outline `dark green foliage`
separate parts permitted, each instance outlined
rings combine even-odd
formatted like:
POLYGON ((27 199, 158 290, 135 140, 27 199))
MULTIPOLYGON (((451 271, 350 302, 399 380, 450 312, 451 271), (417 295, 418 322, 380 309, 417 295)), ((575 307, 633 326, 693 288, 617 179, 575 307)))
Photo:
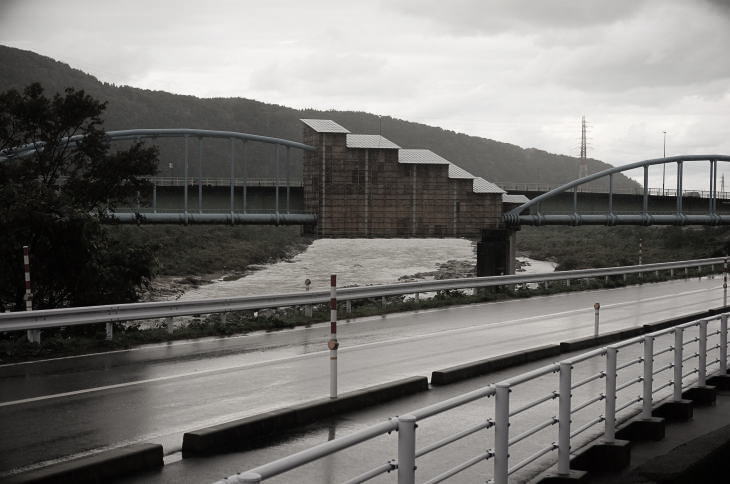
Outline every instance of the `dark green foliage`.
MULTIPOLYGON (((227 130, 299 140, 302 134, 301 118, 322 118, 333 119, 355 133, 380 133, 404 148, 428 148, 474 174, 495 182, 537 182, 554 185, 575 179, 578 174, 578 160, 574 157, 553 154, 533 148, 525 149, 514 145, 388 117, 381 118, 365 112, 298 110, 243 98, 223 98, 205 99, 102 83, 92 76, 53 60, 27 51, 0 46, 0 89, 19 88, 32 80, 43 78, 48 91, 60 91, 68 85, 78 86, 98 99, 108 101, 109 107, 105 117, 108 129, 189 127, 193 128, 227 130)), ((226 140, 205 140, 206 176, 227 178, 230 147, 226 140)), ((272 147, 259 143, 248 143, 247 159, 257 161, 248 165, 247 174, 252 177, 273 177, 275 172, 272 147)), ((173 176, 182 176, 183 144, 177 140, 156 140, 161 149, 161 172, 168 176, 167 163, 173 162, 173 176)), ((291 177, 301 177, 300 151, 292 150, 291 177)), ((622 175, 614 176, 614 188, 634 188, 639 185, 622 175)), ((589 172, 596 172, 609 167, 604 162, 588 160, 589 172)), ((236 176, 242 176, 242 167, 237 167, 236 176)))
POLYGON ((642 263, 649 263, 726 256, 730 240, 730 227, 644 227, 622 226, 607 227, 597 226, 584 226, 582 227, 524 227, 517 235, 518 249, 535 259, 556 261, 559 265, 556 270, 566 270, 639 264, 639 242, 642 241, 642 263))
POLYGON ((0 159, 0 293, 0 305, 9 309, 22 309, 24 292, 22 246, 30 245, 33 300, 34 309, 135 301, 138 288, 151 278, 154 259, 151 247, 144 244, 133 245, 110 237, 100 221, 108 210, 148 186, 144 178, 157 172, 157 149, 135 144, 129 150, 110 153, 100 117, 106 106, 82 91, 71 89, 48 98, 39 84, 31 84, 22 93, 15 90, 0 93, 0 145, 7 157, 0 159), (18 148, 33 142, 42 143, 42 149, 27 157, 11 155, 18 148), (70 142, 67 137, 82 135, 78 141, 70 142))
POLYGON ((150 226, 117 226, 109 227, 109 232, 115 240, 139 244, 150 243, 157 247, 158 274, 175 276, 216 274, 221 273, 244 273, 249 265, 266 263, 287 258, 296 252, 300 251, 310 243, 312 239, 300 236, 300 228, 295 226, 150 226))

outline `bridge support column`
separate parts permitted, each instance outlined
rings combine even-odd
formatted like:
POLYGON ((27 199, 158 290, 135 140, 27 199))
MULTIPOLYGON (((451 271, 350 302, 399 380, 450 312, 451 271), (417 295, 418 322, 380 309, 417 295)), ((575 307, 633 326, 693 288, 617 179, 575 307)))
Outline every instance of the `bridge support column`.
POLYGON ((507 274, 514 274, 515 270, 516 231, 504 229, 483 229, 481 239, 477 244, 477 277, 507 274))

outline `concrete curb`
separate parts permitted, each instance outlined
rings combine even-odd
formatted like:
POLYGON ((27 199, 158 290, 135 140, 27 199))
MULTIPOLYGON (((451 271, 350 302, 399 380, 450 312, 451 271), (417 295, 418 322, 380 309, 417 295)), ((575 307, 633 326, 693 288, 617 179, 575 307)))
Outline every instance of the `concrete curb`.
POLYGON ((34 470, 7 477, 6 484, 47 483, 71 482, 76 483, 96 483, 140 472, 160 469, 163 465, 163 447, 158 444, 136 444, 111 450, 34 470))
POLYGON ((305 425, 321 419, 356 410, 428 390, 428 377, 419 376, 408 378, 342 394, 337 399, 323 398, 206 428, 184 433, 182 451, 184 457, 212 455, 228 451, 249 449, 274 436, 275 431, 282 432, 293 427, 305 425))
POLYGON ((486 374, 503 369, 524 364, 530 362, 549 357, 561 354, 561 345, 557 344, 552 344, 526 350, 517 351, 509 354, 492 357, 474 362, 463 364, 432 372, 431 381, 431 385, 446 385, 486 374))
POLYGON ((431 377, 431 384, 435 386, 446 385, 472 378, 485 375, 489 373, 549 357, 604 345, 649 333, 687 322, 712 316, 723 313, 723 307, 705 311, 632 328, 628 328, 601 334, 598 338, 591 336, 519 351, 459 365, 440 370, 433 371, 431 377))

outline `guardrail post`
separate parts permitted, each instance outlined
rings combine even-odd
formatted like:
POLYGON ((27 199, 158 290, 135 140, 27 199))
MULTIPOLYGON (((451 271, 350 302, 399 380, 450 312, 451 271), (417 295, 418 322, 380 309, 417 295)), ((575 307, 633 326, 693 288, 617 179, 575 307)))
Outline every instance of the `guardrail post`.
POLYGON ((600 303, 596 302, 594 305, 594 337, 598 337, 599 335, 599 319, 600 303))
POLYGON ((113 323, 109 322, 107 322, 105 326, 106 326, 106 340, 111 341, 113 338, 113 323))
POLYGON ((509 384, 499 383, 496 384, 495 401, 495 415, 494 480, 495 484, 508 484, 509 455, 509 410, 510 388, 509 384))
POLYGON ((346 313, 350 314, 351 312, 352 314, 352 305, 351 300, 347 300, 345 303, 346 309, 346 313))
POLYGON ((617 372, 617 357, 618 349, 614 347, 608 347, 606 357, 606 371, 605 394, 605 433, 604 438, 607 443, 613 443, 615 439, 616 386, 617 372))
POLYGON ((674 331, 675 340, 674 349, 674 380, 673 397, 674 401, 678 401, 682 399, 682 377, 683 361, 682 363, 683 355, 683 328, 677 327, 674 331))
POLYGON ((698 362, 698 386, 706 386, 706 373, 707 351, 707 328, 708 320, 701 320, 699 323, 698 362))
POLYGON ((723 375, 727 374, 727 325, 728 315, 724 313, 721 317, 720 344, 720 370, 723 375))
POLYGON ((336 275, 332 274, 330 278, 330 314, 331 318, 330 333, 330 338, 328 342, 328 347, 330 351, 330 399, 336 399, 338 394, 337 385, 337 361, 339 344, 337 340, 337 311, 336 288, 336 275))
POLYGON ((644 344, 643 353, 643 385, 642 408, 642 418, 647 419, 652 418, 653 396, 653 347, 654 337, 650 335, 646 335, 643 339, 644 344))
POLYGON ((416 424, 416 417, 412 415, 406 415, 398 417, 398 484, 414 484, 415 480, 415 472, 416 468, 415 464, 416 442, 415 434, 416 424))
POLYGON ((558 450, 558 475, 569 475, 570 471, 570 443, 571 409, 572 365, 567 362, 560 362, 559 405, 559 427, 558 450))

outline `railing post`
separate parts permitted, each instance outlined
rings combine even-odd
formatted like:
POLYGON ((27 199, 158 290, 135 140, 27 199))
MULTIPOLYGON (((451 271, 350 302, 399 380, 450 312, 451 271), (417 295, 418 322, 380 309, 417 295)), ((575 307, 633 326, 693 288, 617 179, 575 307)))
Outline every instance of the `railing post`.
POLYGON ((496 384, 495 401, 495 414, 494 479, 495 484, 508 484, 509 455, 509 410, 510 388, 509 384, 501 383, 496 384))
POLYGON ((702 386, 706 385, 706 373, 707 351, 707 328, 708 320, 701 320, 699 323, 698 362, 698 385, 702 386))
POLYGON ((683 361, 682 363, 683 355, 683 329, 678 327, 674 331, 675 338, 674 351, 674 380, 673 397, 674 401, 678 401, 682 399, 682 377, 683 361))
POLYGON ((617 361, 617 357, 618 349, 614 347, 608 347, 606 357, 606 371, 605 394, 605 433, 604 438, 607 443, 613 443, 615 439, 615 419, 616 397, 617 361))
POLYGON ((415 480, 415 472, 416 468, 415 463, 416 441, 415 437, 416 421, 416 417, 412 415, 406 415, 398 417, 398 484, 414 484, 415 480))
POLYGON ((330 399, 336 399, 338 394, 337 385, 337 359, 338 355, 337 351, 339 346, 336 333, 337 331, 337 311, 336 288, 336 275, 331 275, 330 294, 330 316, 331 314, 330 338, 328 342, 328 347, 330 351, 330 399))
POLYGON ((643 353, 643 385, 642 408, 642 418, 647 419, 652 417, 653 397, 653 347, 654 337, 650 335, 646 335, 643 339, 644 343, 643 353))
POLYGON ((559 403, 559 427, 558 450, 558 475, 569 475, 570 471, 570 438, 571 416, 572 365, 567 362, 560 362, 559 403))
POLYGON ((599 319, 600 303, 596 302, 594 305, 594 337, 598 338, 599 334, 599 319))
POLYGON ((727 374, 727 325, 728 315, 724 313, 721 317, 720 344, 720 370, 723 375, 727 374))

